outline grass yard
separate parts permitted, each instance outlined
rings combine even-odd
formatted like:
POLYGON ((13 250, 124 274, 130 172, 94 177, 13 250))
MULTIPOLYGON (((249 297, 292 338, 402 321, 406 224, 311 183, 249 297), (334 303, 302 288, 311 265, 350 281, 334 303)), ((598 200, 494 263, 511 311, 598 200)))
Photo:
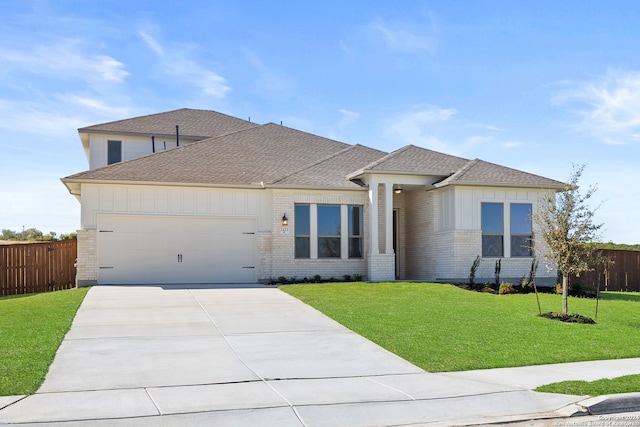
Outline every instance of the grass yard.
MULTIPOLYGON (((354 283, 350 284, 293 285, 280 287, 286 292, 312 306, 354 331, 428 371, 435 372, 467 370, 592 360, 640 357, 640 294, 603 293, 599 306, 597 324, 569 324, 539 317, 535 294, 497 295, 466 291, 450 285, 423 283, 354 283)), ((595 299, 569 298, 569 311, 594 318, 595 299)), ((562 308, 560 295, 540 294, 542 312, 557 311, 562 308)))
POLYGON ((542 386, 537 388, 536 391, 543 392, 578 395, 583 395, 596 396, 610 394, 639 392, 640 388, 640 375, 630 375, 611 379, 603 379, 589 382, 583 381, 565 381, 542 386))
POLYGON ((89 288, 81 288, 40 294, 0 297, 0 396, 30 394, 34 393, 42 383, 58 348, 89 288))

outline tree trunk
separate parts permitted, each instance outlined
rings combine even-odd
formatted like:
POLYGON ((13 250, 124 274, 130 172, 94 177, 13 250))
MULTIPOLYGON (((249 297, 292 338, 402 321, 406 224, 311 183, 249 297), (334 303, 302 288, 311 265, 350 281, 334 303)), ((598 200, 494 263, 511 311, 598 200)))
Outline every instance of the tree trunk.
POLYGON ((562 285, 562 294, 563 312, 564 314, 568 314, 568 275, 564 274, 563 274, 562 285))

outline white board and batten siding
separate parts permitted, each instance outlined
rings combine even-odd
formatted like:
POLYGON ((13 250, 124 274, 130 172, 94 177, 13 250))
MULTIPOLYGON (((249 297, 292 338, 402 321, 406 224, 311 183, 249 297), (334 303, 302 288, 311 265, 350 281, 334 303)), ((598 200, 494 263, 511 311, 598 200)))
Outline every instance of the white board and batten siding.
POLYGON ((267 192, 259 190, 220 189, 189 187, 114 185, 89 184, 82 187, 82 229, 96 229, 98 284, 230 283, 254 283, 257 279, 258 231, 271 228, 271 199, 267 192))

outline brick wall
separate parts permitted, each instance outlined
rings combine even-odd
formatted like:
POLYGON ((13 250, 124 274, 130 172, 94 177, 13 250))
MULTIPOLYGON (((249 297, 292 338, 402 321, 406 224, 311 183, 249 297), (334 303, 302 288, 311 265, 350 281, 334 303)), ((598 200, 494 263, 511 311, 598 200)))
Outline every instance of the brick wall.
POLYGON ((80 287, 94 285, 97 283, 97 249, 96 230, 77 230, 78 251, 76 278, 76 286, 80 287))
POLYGON ((364 256, 368 251, 367 245, 369 241, 368 230, 369 221, 368 197, 366 192, 340 191, 277 190, 273 190, 273 230, 270 237, 266 234, 259 239, 259 253, 261 253, 259 280, 266 281, 283 276, 287 278, 295 277, 301 279, 305 277, 311 278, 315 275, 319 275, 324 278, 341 278, 345 275, 360 275, 367 278, 367 259, 295 259, 295 221, 294 208, 295 204, 363 205, 364 256), (286 228, 281 225, 281 218, 285 212, 290 222, 286 228))

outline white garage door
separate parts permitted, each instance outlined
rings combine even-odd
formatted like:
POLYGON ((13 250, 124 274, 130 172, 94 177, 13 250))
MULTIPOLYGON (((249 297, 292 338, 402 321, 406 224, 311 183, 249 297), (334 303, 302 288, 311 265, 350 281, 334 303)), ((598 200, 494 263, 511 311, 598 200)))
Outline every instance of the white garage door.
POLYGON ((138 216, 98 215, 97 251, 99 284, 153 284, 190 283, 256 283, 255 259, 256 241, 254 219, 226 219, 138 216))

